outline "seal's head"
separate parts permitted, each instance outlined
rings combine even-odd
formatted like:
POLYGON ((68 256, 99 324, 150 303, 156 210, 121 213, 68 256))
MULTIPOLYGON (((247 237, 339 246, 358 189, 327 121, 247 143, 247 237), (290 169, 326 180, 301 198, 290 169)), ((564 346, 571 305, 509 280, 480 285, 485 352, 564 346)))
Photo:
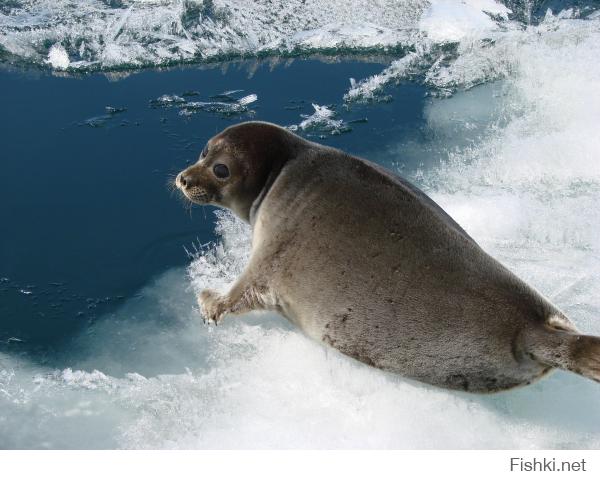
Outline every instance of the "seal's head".
POLYGON ((196 163, 179 173, 175 181, 176 186, 191 202, 199 204, 210 204, 228 208, 245 221, 250 221, 252 211, 262 199, 284 164, 295 155, 297 151, 305 141, 288 131, 275 125, 263 122, 246 122, 228 128, 208 141, 196 163))

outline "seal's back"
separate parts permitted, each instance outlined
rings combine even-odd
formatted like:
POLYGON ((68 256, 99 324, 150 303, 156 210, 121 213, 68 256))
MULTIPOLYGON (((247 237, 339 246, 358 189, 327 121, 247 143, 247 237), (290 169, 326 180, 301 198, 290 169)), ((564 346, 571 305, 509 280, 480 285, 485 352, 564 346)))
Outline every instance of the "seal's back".
POLYGON ((578 334, 565 316, 547 300, 488 254, 447 214, 429 197, 405 180, 371 163, 336 150, 312 144, 304 153, 287 163, 272 186, 260 210, 268 211, 268 218, 260 214, 255 225, 255 237, 273 244, 266 252, 277 252, 277 265, 272 281, 284 314, 310 335, 365 363, 433 384, 472 391, 495 391, 529 383, 554 367, 567 368, 598 379, 600 375, 597 353, 600 349, 597 337, 585 337, 586 362, 575 360, 578 334), (564 358, 549 357, 559 350, 564 358))

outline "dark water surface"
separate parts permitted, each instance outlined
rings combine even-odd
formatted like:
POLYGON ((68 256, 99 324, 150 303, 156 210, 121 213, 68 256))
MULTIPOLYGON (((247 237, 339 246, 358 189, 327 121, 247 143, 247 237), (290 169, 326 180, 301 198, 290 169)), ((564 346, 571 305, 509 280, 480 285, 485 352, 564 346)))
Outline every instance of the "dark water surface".
POLYGON ((333 136, 325 128, 298 132, 313 139, 363 156, 377 149, 393 131, 397 141, 420 133, 425 92, 422 87, 410 84, 394 87, 394 102, 346 108, 340 103, 350 77, 362 78, 382 70, 382 64, 349 61, 325 63, 314 60, 298 60, 274 67, 270 62, 225 64, 208 68, 183 68, 164 71, 143 71, 118 79, 100 74, 76 77, 54 76, 37 72, 0 71, 2 170, 0 183, 0 350, 27 351, 55 346, 92 324, 100 315, 114 310, 150 279, 172 267, 189 263, 185 249, 214 240, 212 207, 187 209, 167 187, 168 178, 196 159, 207 139, 229 125, 254 118, 284 125, 299 124, 301 116, 315 113, 311 103, 333 106, 352 131, 333 136), (211 101, 210 97, 229 90, 244 90, 231 96, 258 95, 258 100, 248 106, 248 111, 231 115, 203 111, 181 116, 179 108, 158 107, 150 102, 166 94, 176 94, 188 101, 211 101))

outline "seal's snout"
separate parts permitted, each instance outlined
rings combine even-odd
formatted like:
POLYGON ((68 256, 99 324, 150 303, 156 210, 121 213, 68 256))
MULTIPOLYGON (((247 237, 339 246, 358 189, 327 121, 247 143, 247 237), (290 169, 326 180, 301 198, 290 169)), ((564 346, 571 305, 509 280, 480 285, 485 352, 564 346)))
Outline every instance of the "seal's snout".
POLYGON ((192 169, 186 169, 179 173, 175 179, 175 185, 187 199, 194 203, 201 204, 205 204, 209 202, 212 197, 209 193, 203 180, 202 175, 199 175, 198 172, 192 169))
POLYGON ((176 186, 181 189, 185 189, 188 185, 190 180, 188 175, 184 172, 180 172, 176 178, 176 186))
POLYGON ((178 174, 176 178, 175 183, 178 188, 184 192, 193 188, 200 184, 200 180, 198 176, 188 170, 184 170, 178 174))

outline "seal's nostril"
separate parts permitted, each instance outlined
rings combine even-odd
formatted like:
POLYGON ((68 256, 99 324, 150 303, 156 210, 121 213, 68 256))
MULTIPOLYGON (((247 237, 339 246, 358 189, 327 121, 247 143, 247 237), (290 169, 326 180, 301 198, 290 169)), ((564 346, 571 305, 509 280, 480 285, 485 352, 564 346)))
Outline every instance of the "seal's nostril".
POLYGON ((184 175, 180 175, 180 183, 184 188, 186 187, 188 182, 187 181, 187 177, 184 175))

